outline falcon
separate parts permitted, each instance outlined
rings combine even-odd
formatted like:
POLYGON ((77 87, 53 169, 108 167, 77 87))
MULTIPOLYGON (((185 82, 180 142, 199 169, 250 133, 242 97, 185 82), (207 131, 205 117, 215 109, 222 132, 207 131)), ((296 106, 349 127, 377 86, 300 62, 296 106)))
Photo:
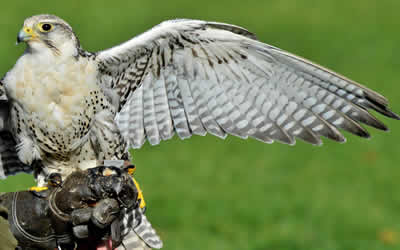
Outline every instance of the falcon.
POLYGON ((53 15, 38 15, 26 19, 16 41, 27 43, 26 49, 13 68, 0 80, 1 116, 0 176, 4 177, 19 171, 31 171, 36 162, 41 162, 38 177, 57 172, 64 177, 76 169, 88 169, 105 160, 129 160, 128 148, 140 148, 147 139, 152 146, 171 138, 176 134, 182 139, 209 133, 222 138, 230 134, 244 139, 250 137, 268 143, 275 141, 293 145, 296 138, 318 145, 322 143, 320 136, 340 142, 346 141, 339 129, 367 138, 369 134, 359 123, 363 123, 381 130, 387 130, 386 126, 367 110, 373 110, 391 118, 400 119, 397 115, 390 110, 386 98, 362 85, 307 60, 257 40, 256 36, 243 28, 228 24, 195 20, 179 20, 165 21, 146 32, 122 44, 103 51, 92 53, 84 50, 70 25, 60 18, 53 15))
MULTIPOLYGON (((228 24, 195 20, 175 20, 163 22, 150 30, 122 44, 106 50, 94 53, 86 51, 81 47, 79 40, 68 23, 54 15, 38 15, 26 19, 17 37, 17 43, 25 42, 28 47, 12 69, 1 79, 0 90, 0 178, 22 171, 34 172, 39 185, 45 185, 45 177, 57 172, 64 178, 77 169, 89 169, 108 160, 129 160, 128 148, 139 148, 147 141, 153 146, 176 135, 182 139, 208 133, 224 138, 229 134, 245 139, 249 137, 268 143, 276 141, 292 145, 299 139, 317 145, 322 143, 321 136, 343 143, 346 139, 339 130, 343 130, 368 139, 369 134, 360 124, 365 124, 381 130, 387 130, 386 126, 368 111, 373 110, 395 120, 400 117, 390 110, 386 98, 362 85, 307 60, 257 40, 255 35, 243 28, 228 24)), ((127 228, 132 222, 128 211, 124 221, 127 228)), ((154 247, 161 247, 161 243, 155 241, 154 247)))

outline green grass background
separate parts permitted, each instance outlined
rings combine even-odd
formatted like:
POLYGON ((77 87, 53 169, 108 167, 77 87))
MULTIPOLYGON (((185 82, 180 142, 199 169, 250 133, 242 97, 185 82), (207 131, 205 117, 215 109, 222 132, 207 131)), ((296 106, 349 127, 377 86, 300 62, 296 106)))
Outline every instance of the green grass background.
MULTIPOLYGON (((400 249, 400 198, 399 194, 400 122, 384 119, 392 132, 386 133, 369 129, 373 136, 372 140, 364 140, 348 134, 348 143, 340 144, 326 141, 323 147, 316 147, 300 142, 294 147, 278 144, 267 145, 253 140, 244 141, 230 137, 223 141, 211 136, 197 137, 184 141, 175 138, 155 147, 147 145, 133 153, 134 161, 138 168, 137 175, 147 199, 149 217, 164 240, 165 249, 179 249, 328 250, 400 249)), ((400 49, 400 0, 314 0, 228 1, 142 1, 43 1, 9 1, 1 3, 0 16, 0 71, 3 75, 14 63, 23 50, 23 46, 14 46, 16 36, 26 16, 42 13, 53 13, 66 19, 74 28, 85 48, 92 51, 104 49, 124 41, 164 20, 174 18, 192 18, 219 21, 241 25, 256 33, 261 40, 317 62, 360 82, 388 97, 394 110, 400 113, 400 49)), ((10 191, 23 189, 33 184, 33 179, 26 175, 19 175, 0 182, 0 191, 10 191)))

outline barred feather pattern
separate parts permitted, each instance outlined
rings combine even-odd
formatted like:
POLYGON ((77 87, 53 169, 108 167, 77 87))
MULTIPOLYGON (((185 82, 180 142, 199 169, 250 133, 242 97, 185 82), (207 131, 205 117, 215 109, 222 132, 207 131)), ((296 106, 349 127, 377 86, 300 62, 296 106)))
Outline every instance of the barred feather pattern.
POLYGON ((1 131, 0 134, 0 179, 4 179, 10 175, 14 175, 20 172, 32 173, 33 169, 32 167, 21 162, 18 157, 16 150, 16 143, 12 136, 10 132, 5 131, 1 131))
POLYGON ((163 244, 160 238, 145 215, 143 210, 139 208, 135 210, 129 210, 125 208, 122 212, 123 216, 121 227, 121 232, 124 237, 122 245, 116 249, 132 249, 136 250, 153 249, 159 249, 163 247, 163 244))
POLYGON ((339 128, 367 139, 370 135, 359 123, 363 123, 382 130, 387 130, 386 126, 367 111, 372 109, 388 117, 399 119, 388 107, 388 102, 383 96, 351 80, 307 60, 256 40, 255 35, 242 28, 227 24, 190 20, 176 20, 162 23, 151 30, 127 42, 113 48, 98 53, 96 57, 99 67, 99 84, 105 89, 115 88, 120 97, 116 121, 122 134, 133 148, 140 148, 147 139, 153 146, 170 138, 176 133, 182 139, 189 138, 192 134, 203 135, 209 133, 224 138, 229 134, 245 138, 251 137, 267 143, 275 141, 294 145, 295 137, 316 145, 322 144, 321 136, 340 142, 346 141, 339 128))

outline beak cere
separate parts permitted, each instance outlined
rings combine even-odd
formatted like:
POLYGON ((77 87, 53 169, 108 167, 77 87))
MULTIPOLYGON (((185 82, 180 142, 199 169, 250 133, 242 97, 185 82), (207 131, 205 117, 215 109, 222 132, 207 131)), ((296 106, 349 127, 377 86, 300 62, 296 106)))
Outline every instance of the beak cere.
POLYGON ((19 31, 17 38, 17 44, 19 44, 21 42, 25 42, 31 40, 32 37, 34 37, 33 30, 30 28, 25 27, 19 31))

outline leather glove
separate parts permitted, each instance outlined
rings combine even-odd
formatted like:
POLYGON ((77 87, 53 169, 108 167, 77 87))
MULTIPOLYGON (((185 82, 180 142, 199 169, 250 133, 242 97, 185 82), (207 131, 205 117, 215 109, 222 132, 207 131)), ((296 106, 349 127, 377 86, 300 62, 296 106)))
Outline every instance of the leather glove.
POLYGON ((84 171, 77 171, 68 176, 62 184, 57 175, 50 176, 50 183, 57 183, 49 186, 48 190, 37 192, 26 191, 10 193, 0 196, 0 204, 8 208, 10 212, 9 221, 11 230, 16 238, 21 249, 75 249, 79 239, 89 238, 95 242, 111 237, 114 246, 120 244, 121 236, 119 232, 120 208, 136 209, 139 205, 138 192, 129 174, 118 168, 101 166, 84 171))

